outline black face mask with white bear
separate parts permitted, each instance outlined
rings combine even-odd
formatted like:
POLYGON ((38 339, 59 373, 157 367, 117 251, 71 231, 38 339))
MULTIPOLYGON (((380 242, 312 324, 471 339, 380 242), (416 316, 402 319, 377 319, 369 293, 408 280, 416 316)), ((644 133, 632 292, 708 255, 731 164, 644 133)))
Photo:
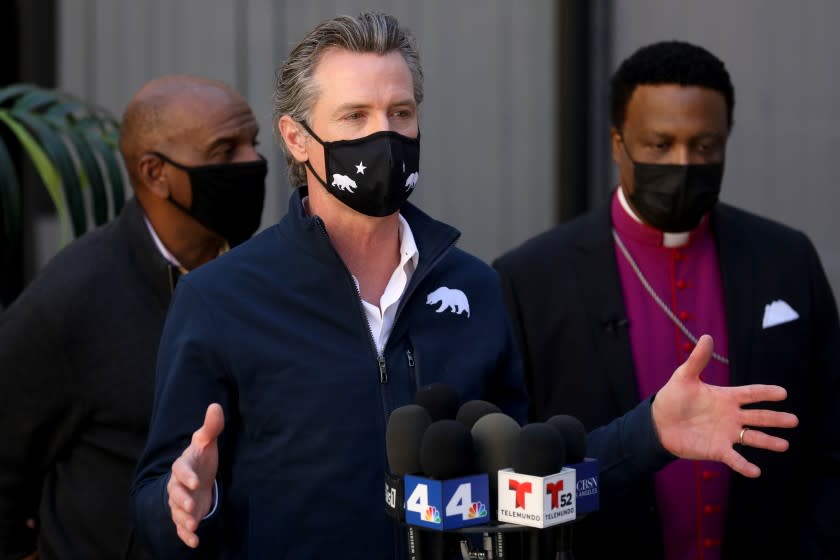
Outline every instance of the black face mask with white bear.
POLYGON ((324 142, 302 121, 301 124, 306 130, 323 147, 327 180, 321 179, 308 160, 304 163, 322 185, 334 196, 350 208, 368 216, 381 217, 390 215, 398 211, 413 191, 419 177, 419 136, 415 139, 390 131, 377 132, 359 139, 324 142))

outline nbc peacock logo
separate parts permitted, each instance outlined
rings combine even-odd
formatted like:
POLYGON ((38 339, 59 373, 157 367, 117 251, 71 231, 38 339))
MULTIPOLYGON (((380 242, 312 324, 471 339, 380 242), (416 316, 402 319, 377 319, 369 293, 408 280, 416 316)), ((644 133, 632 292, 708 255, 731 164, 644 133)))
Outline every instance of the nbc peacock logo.
POLYGON ((438 524, 441 523, 441 518, 439 510, 434 506, 430 506, 423 512, 423 521, 434 523, 438 524))
POLYGON ((487 517, 487 511, 484 504, 480 502, 473 502, 470 507, 467 513, 467 518, 470 519, 482 518, 487 517))

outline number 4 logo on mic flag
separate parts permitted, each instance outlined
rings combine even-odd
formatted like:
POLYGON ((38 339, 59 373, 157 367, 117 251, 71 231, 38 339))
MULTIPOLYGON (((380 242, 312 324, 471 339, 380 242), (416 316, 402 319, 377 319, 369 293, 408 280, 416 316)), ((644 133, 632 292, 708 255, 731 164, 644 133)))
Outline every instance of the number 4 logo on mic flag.
POLYGON ((438 530, 447 530, 487 523, 490 519, 487 507, 489 503, 489 493, 488 478, 486 473, 452 480, 435 480, 409 475, 404 478, 406 500, 405 509, 405 519, 407 524, 438 530))

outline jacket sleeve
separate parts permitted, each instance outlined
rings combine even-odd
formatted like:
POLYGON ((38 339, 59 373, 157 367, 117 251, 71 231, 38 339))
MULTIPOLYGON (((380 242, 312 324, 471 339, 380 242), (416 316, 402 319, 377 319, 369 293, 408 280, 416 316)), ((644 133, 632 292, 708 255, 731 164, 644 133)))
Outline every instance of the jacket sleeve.
MULTIPOLYGON (((56 306, 45 304, 44 299, 49 296, 34 283, 12 306, 0 315, 0 436, 4 440, 0 450, 0 558, 18 558, 36 549, 36 532, 26 527, 26 519, 36 518, 43 482, 57 456, 73 439, 83 417, 83 404, 77 393, 79 380, 75 378, 67 349, 53 323, 60 311, 56 306), (51 314, 40 310, 50 309, 51 314)), ((72 325, 65 325, 65 329, 72 329, 72 325)))
POLYGON ((817 254, 812 244, 805 238, 805 252, 808 256, 812 298, 811 306, 815 314, 813 319, 811 357, 814 416, 816 433, 811 435, 816 455, 810 460, 805 472, 810 475, 808 503, 799 532, 799 545, 802 558, 840 558, 840 428, 840 333, 840 325, 836 303, 817 254))
POLYGON ((630 411, 606 425, 591 431, 587 437, 587 455, 599 459, 601 492, 612 494, 620 494, 628 485, 649 477, 676 458, 661 445, 653 425, 651 405, 655 396, 640 403, 630 411))
MULTIPOLYGON (((663 448, 657 437, 653 425, 650 406, 652 398, 638 404, 634 409, 606 425, 592 431, 588 436, 587 455, 599 459, 602 491, 619 493, 626 484, 650 476, 676 458, 663 448)), ((518 293, 513 276, 508 272, 506 264, 498 260, 493 263, 500 277, 504 296, 516 343, 523 355, 527 356, 527 335, 522 322, 518 293)), ((524 376, 528 394, 534 395, 533 368, 525 357, 519 368, 524 370, 524 376)), ((534 406, 530 405, 528 417, 534 421, 537 415, 534 406)))
MULTIPOLYGON (((232 408, 228 378, 229 369, 220 350, 218 326, 213 317, 212 308, 184 278, 179 284, 167 317, 158 354, 154 403, 148 441, 138 465, 131 495, 131 511, 138 536, 155 558, 218 558, 218 538, 220 531, 222 503, 210 517, 201 522, 198 532, 200 543, 197 549, 189 549, 179 538, 171 518, 166 487, 172 464, 189 444, 194 431, 201 426, 208 405, 215 402, 222 406, 228 427, 232 408)), ((220 464, 224 449, 224 432, 219 440, 220 464)))

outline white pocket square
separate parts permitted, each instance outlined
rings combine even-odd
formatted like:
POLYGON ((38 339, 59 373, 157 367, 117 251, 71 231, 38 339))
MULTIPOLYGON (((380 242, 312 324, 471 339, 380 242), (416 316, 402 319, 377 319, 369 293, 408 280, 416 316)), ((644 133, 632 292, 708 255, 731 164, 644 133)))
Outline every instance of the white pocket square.
POLYGON ((764 306, 765 308, 762 324, 762 328, 766 329, 775 326, 799 319, 799 315, 785 300, 776 300, 764 306))

